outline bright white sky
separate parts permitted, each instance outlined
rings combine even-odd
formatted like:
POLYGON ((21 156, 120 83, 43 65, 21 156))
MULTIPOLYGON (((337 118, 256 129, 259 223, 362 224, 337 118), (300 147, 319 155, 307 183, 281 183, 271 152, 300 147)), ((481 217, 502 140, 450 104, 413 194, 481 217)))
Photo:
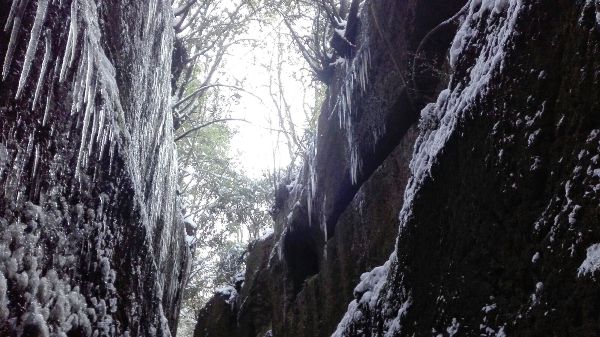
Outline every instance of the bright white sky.
MULTIPOLYGON (((272 171, 274 165, 279 168, 286 167, 290 161, 284 136, 277 132, 270 131, 269 128, 279 129, 277 113, 269 93, 269 73, 265 68, 271 61, 276 62, 277 56, 277 34, 272 27, 263 31, 257 27, 252 27, 247 34, 260 41, 261 46, 254 49, 244 45, 233 46, 229 51, 229 57, 224 60, 223 69, 225 78, 236 79, 243 82, 242 87, 255 95, 237 91, 241 96, 238 104, 231 106, 231 117, 244 119, 250 122, 232 121, 229 125, 236 128, 238 132, 234 137, 232 143, 233 150, 237 156, 243 169, 251 176, 258 177, 263 171, 272 171)), ((305 67, 303 59, 291 41, 284 41, 284 66, 282 78, 286 99, 291 108, 293 118, 299 133, 304 127, 304 102, 311 104, 314 100, 314 91, 309 89, 296 77, 304 76, 305 80, 310 79, 310 74, 305 67)), ((283 31, 285 39, 289 39, 287 31, 283 31)), ((279 28, 286 30, 285 26, 281 24, 279 28)))

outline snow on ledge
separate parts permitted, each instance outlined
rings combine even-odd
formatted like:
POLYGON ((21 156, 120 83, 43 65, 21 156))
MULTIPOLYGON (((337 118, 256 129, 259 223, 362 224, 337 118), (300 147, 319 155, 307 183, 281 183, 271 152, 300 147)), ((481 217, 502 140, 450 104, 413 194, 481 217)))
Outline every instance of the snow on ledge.
POLYGON ((582 263, 578 269, 577 277, 583 277, 589 274, 594 274, 600 267, 600 242, 592 245, 587 248, 587 254, 586 258, 582 263))

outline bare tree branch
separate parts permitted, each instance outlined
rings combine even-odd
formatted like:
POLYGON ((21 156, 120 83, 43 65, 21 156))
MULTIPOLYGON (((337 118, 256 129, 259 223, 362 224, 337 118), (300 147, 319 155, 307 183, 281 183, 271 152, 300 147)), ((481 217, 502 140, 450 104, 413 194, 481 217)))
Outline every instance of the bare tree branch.
POLYGON ((176 142, 190 135, 191 134, 211 125, 217 123, 229 121, 240 121, 248 123, 250 122, 244 119, 230 118, 221 118, 223 119, 218 119, 207 122, 192 128, 188 130, 179 136, 178 136, 173 140, 176 142))

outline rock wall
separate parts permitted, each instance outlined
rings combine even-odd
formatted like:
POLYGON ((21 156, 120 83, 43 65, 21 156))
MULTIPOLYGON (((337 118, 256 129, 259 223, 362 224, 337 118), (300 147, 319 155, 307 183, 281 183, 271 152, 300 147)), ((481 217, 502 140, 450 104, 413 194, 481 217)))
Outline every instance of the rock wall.
POLYGON ((2 66, 0 89, 0 336, 169 336, 175 330, 189 253, 175 195, 176 167, 170 108, 171 53, 173 41, 171 4, 160 0, 140 1, 48 0, 0 0, 0 62, 2 66))
POLYGON ((450 49, 451 78, 447 88, 422 111, 414 154, 411 163, 411 178, 400 215, 400 233, 395 250, 386 264, 366 275, 355 290, 355 297, 334 336, 423 336, 593 336, 599 334, 600 318, 597 308, 600 292, 597 281, 598 251, 598 181, 600 84, 600 5, 591 1, 511 1, 469 1, 464 12, 465 17, 450 49))
MULTIPOLYGON (((222 336, 522 336, 594 336, 600 334, 598 271, 600 263, 600 231, 598 227, 600 168, 600 4, 596 1, 532 0, 404 1, 367 1, 363 2, 357 51, 337 70, 319 121, 319 135, 302 175, 278 191, 275 235, 267 240, 275 247, 267 255, 265 248, 252 250, 251 256, 263 256, 264 263, 251 265, 241 292, 252 283, 254 291, 240 296, 228 310, 237 319, 222 336), (260 307, 249 305, 255 298, 262 298, 260 307)), ((197 329, 195 336, 205 336, 197 329)))
MULTIPOLYGON (((420 111, 440 90, 447 76, 433 67, 444 67, 444 58, 457 25, 449 24, 422 46, 420 56, 415 59, 415 51, 428 31, 457 12, 463 4, 459 1, 366 1, 360 11, 357 44, 352 56, 339 62, 319 119, 318 134, 308 160, 299 176, 289 180, 278 191, 274 206, 275 230, 273 235, 250 249, 249 260, 259 260, 263 263, 249 263, 245 282, 232 306, 226 307, 226 313, 214 313, 225 307, 213 305, 204 308, 194 336, 262 336, 269 333, 275 336, 329 336, 335 329, 353 295, 353 290, 363 273, 385 262, 393 249, 398 230, 398 214, 403 202, 403 192, 410 175, 409 164, 417 134, 416 123, 420 111), (209 321, 216 316, 236 317, 234 324, 226 329, 209 321)), ((220 293, 210 303, 219 301, 220 293)))

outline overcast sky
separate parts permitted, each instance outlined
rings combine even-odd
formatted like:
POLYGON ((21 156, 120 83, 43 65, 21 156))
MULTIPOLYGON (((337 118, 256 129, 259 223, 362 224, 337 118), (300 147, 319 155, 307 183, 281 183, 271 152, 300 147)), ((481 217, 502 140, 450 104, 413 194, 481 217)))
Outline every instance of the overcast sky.
MULTIPOLYGON (((269 74, 264 66, 276 61, 277 53, 277 29, 285 29, 285 25, 281 25, 262 30, 255 26, 248 30, 248 37, 261 41, 261 47, 257 48, 241 45, 232 47, 224 65, 224 76, 229 77, 230 82, 234 78, 243 82, 243 87, 258 97, 240 91, 239 104, 232 106, 232 118, 247 119, 250 123, 239 122, 235 121, 229 123, 238 130, 232 142, 233 151, 239 154, 239 159, 244 170, 251 176, 258 176, 265 170, 272 171, 274 163, 277 167, 286 167, 290 161, 284 136, 276 132, 269 131, 270 127, 278 129, 277 113, 271 99, 268 86, 269 82, 269 74)), ((292 116, 299 131, 304 125, 304 112, 303 107, 305 95, 307 103, 314 102, 314 92, 305 90, 302 82, 294 78, 302 76, 308 78, 309 74, 304 65, 304 61, 290 41, 283 41, 284 49, 284 68, 282 78, 284 84, 286 100, 291 107, 292 116)), ((281 32, 287 35, 287 30, 281 32)))

